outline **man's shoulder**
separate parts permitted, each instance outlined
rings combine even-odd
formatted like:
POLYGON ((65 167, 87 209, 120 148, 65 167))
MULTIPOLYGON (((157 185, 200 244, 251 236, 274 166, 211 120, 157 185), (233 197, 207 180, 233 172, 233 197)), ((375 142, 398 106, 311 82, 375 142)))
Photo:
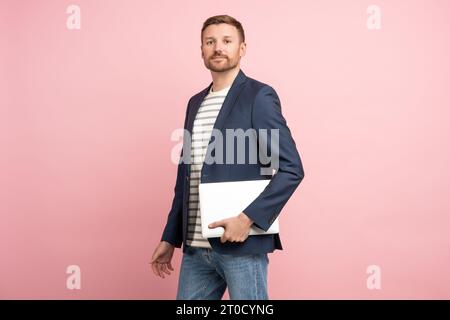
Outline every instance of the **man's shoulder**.
POLYGON ((274 90, 273 87, 266 83, 249 77, 247 77, 247 79, 246 90, 250 92, 255 95, 263 89, 266 88, 264 89, 274 90))
POLYGON ((189 103, 194 100, 195 100, 201 97, 205 94, 206 94, 206 90, 208 90, 209 86, 207 88, 203 89, 199 92, 195 94, 189 99, 189 103))

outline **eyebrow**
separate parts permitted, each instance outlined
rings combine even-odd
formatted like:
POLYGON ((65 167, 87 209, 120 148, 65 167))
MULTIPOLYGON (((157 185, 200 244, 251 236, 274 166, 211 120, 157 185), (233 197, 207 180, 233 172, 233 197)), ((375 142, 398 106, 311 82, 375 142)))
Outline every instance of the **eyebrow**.
MULTIPOLYGON (((216 39, 214 37, 208 36, 210 37, 206 37, 205 40, 212 39, 216 39)), ((222 37, 224 38, 231 38, 233 37, 229 35, 225 35, 225 36, 222 37)))

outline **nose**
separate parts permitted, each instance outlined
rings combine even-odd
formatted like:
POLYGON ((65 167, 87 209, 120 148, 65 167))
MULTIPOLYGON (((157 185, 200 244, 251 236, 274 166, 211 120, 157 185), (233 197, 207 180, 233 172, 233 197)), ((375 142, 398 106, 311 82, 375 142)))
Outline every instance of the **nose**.
POLYGON ((215 45, 214 49, 216 54, 221 55, 223 51, 223 44, 219 42, 218 41, 215 45))

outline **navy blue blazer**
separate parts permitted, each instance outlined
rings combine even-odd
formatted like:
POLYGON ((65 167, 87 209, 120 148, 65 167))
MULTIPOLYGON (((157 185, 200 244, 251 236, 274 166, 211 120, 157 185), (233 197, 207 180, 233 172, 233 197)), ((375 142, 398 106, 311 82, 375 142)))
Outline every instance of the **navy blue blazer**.
MULTIPOLYGON (((256 163, 249 161, 249 150, 245 150, 245 164, 237 162, 237 143, 235 143, 234 162, 224 160, 223 163, 216 163, 208 164, 204 162, 201 173, 200 183, 265 179, 272 179, 264 190, 243 212, 254 221, 256 226, 266 231, 278 216, 284 206, 304 177, 304 173, 302 163, 294 141, 285 119, 282 114, 280 101, 274 89, 268 85, 248 77, 240 70, 232 84, 218 115, 213 128, 222 131, 224 151, 227 144, 226 129, 241 129, 245 130, 253 128, 258 133, 254 139, 265 139, 267 154, 271 157, 278 156, 278 169, 273 176, 261 174, 261 167, 272 167, 266 160, 262 161, 258 155, 256 163), (270 129, 279 129, 279 142, 278 155, 271 147, 271 138, 270 129), (267 129, 268 134, 260 135, 258 129, 267 129)), ((179 248, 183 245, 183 252, 186 252, 186 245, 188 225, 188 212, 190 165, 180 160, 178 166, 176 182, 172 204, 162 236, 161 240, 166 241, 179 248)), ((283 250, 279 234, 269 235, 251 235, 243 242, 229 242, 221 243, 219 238, 208 238, 209 242, 214 251, 223 254, 230 254, 234 255, 272 252, 276 249, 283 250)), ((212 83, 208 87, 192 97, 188 103, 184 127, 191 135, 195 116, 204 98, 208 93, 212 83)), ((208 146, 208 150, 212 149, 210 155, 214 156, 217 145, 213 148, 212 137, 208 146)), ((183 151, 190 141, 184 140, 183 151)))

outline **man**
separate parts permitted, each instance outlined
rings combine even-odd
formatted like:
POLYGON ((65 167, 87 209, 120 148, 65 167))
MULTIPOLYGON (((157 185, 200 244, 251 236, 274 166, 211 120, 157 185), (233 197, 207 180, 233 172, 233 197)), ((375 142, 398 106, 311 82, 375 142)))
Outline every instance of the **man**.
MULTIPOLYGON (((204 22, 201 34, 201 53, 205 65, 211 72, 213 82, 208 87, 192 97, 188 104, 184 128, 191 134, 191 141, 184 140, 182 156, 186 146, 192 149, 192 163, 179 162, 173 202, 161 240, 153 255, 151 263, 153 272, 162 278, 174 270, 171 264, 174 248, 184 246, 177 295, 177 299, 221 299, 227 287, 231 299, 268 299, 267 282, 268 253, 277 249, 282 250, 279 234, 249 235, 252 224, 266 232, 304 177, 302 163, 289 129, 281 111, 280 101, 274 89, 270 86, 246 76, 240 68, 240 59, 245 55, 246 47, 244 32, 241 23, 226 14, 209 18, 204 22), (260 169, 268 167, 266 162, 258 159, 257 163, 206 163, 205 158, 213 129, 225 134, 227 129, 277 130, 279 142, 277 148, 269 142, 271 135, 257 135, 257 139, 269 144, 267 153, 277 157, 278 167, 264 191, 238 216, 212 223, 209 228, 223 227, 225 231, 220 238, 202 238, 198 189, 199 183, 263 179, 260 169)), ((250 150, 246 150, 246 157, 250 150)))

